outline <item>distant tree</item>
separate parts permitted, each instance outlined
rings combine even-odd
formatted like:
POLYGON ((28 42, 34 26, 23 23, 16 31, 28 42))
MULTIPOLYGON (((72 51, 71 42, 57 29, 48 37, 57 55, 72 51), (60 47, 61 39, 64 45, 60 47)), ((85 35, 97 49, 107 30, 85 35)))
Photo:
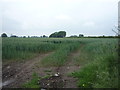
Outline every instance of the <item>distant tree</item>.
POLYGON ((31 38, 38 38, 38 36, 31 36, 31 38))
POLYGON ((49 36, 44 35, 41 37, 46 38, 49 36))
POLYGON ((69 37, 73 38, 77 38, 79 36, 75 35, 73 35, 69 37))
POLYGON ((3 37, 7 37, 7 35, 8 34, 4 33, 0 36, 3 37))
POLYGON ((26 36, 23 36, 23 38, 26 38, 26 36))
POLYGON ((84 35, 83 34, 79 34, 79 37, 84 37, 84 35))
POLYGON ((43 38, 47 36, 43 35, 43 38))
POLYGON ((60 38, 62 38, 66 36, 66 32, 64 31, 61 31, 53 33, 48 37, 60 38))
POLYGON ((61 37, 62 38, 66 36, 66 32, 64 31, 60 31, 59 33, 58 31, 57 37, 61 37))
POLYGON ((57 37, 58 32, 54 32, 56 33, 52 33, 49 37, 57 37))
POLYGON ((105 35, 102 36, 105 37, 105 35))
POLYGON ((19 36, 13 35, 9 36, 12 37, 17 37, 19 36))

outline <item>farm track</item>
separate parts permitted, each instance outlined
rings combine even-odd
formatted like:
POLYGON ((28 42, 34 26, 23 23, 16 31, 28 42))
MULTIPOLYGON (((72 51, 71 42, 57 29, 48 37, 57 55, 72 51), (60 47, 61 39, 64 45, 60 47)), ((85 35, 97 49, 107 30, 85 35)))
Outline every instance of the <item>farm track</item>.
MULTIPOLYGON (((48 74, 44 71, 49 70, 51 70, 51 72, 48 72, 52 75, 57 74, 55 73, 60 73, 59 77, 52 81, 54 81, 58 83, 63 83, 65 85, 61 86, 59 84, 54 88, 77 88, 76 79, 72 77, 68 76, 68 74, 75 71, 80 69, 80 66, 78 66, 74 65, 74 58, 80 55, 80 50, 81 49, 77 50, 73 52, 68 56, 68 60, 67 61, 63 66, 57 67, 42 67, 37 66, 41 61, 44 58, 48 56, 54 52, 52 52, 48 53, 39 55, 39 56, 33 59, 27 61, 23 63, 18 62, 12 63, 8 65, 3 66, 3 88, 21 88, 24 83, 30 80, 31 80, 31 79, 33 72, 35 72, 42 77, 46 76, 48 74), (62 79, 62 82, 61 81, 62 79)), ((43 87, 41 88, 47 88, 52 87, 53 89, 53 86, 48 86, 44 84, 43 87)), ((44 83, 44 81, 47 81, 47 79, 42 82, 44 83)), ((48 83, 49 83, 49 82, 46 82, 48 83)), ((51 80, 48 80, 49 81, 51 80)))
MULTIPOLYGON (((74 62, 74 58, 80 56, 81 50, 79 49, 73 52, 68 56, 68 60, 66 62, 63 66, 55 67, 50 67, 46 70, 48 70, 52 71, 48 73, 51 75, 52 75, 52 77, 41 80, 40 83, 41 88, 78 88, 77 85, 77 79, 70 76, 69 74, 80 69, 80 66, 76 66, 74 62), (56 74, 58 74, 58 77, 53 76, 56 74)), ((41 74, 40 72, 39 75, 41 74)), ((39 71, 41 71, 40 69, 39 71)))
POLYGON ((67 62, 65 63, 66 64, 60 67, 58 67, 57 72, 59 72, 60 73, 63 80, 64 81, 65 81, 63 88, 77 88, 77 83, 75 82, 77 82, 76 78, 74 78, 68 75, 69 74, 80 69, 80 66, 75 65, 74 62, 74 58, 80 55, 80 50, 78 50, 76 51, 71 53, 68 58, 67 62))
POLYGON ((48 52, 50 53, 42 54, 41 54, 37 57, 33 59, 29 60, 28 60, 25 62, 20 62, 22 63, 18 62, 14 62, 3 66, 2 73, 3 71, 2 75, 3 81, 3 88, 16 88, 21 87, 21 86, 24 82, 29 81, 31 76, 32 76, 32 72, 33 74, 35 67, 34 69, 34 65, 40 61, 47 56, 53 53, 54 52, 48 52))

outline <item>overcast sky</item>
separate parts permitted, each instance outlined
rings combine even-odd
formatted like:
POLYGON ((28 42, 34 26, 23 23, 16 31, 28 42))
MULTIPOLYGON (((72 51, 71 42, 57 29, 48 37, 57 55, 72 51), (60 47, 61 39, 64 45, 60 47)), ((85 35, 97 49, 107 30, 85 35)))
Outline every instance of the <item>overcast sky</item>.
POLYGON ((14 34, 19 36, 22 35, 30 35, 30 36, 34 35, 38 36, 45 35, 49 35, 54 32, 59 31, 66 31, 68 35, 66 36, 83 34, 87 36, 94 35, 115 35, 115 33, 111 30, 115 28, 114 27, 118 22, 118 1, 120 0, 1 0, 0 2, 0 6, 3 8, 0 8, 0 18, 0 28, 2 29, 2 33, 4 32, 8 34, 9 35, 14 34))

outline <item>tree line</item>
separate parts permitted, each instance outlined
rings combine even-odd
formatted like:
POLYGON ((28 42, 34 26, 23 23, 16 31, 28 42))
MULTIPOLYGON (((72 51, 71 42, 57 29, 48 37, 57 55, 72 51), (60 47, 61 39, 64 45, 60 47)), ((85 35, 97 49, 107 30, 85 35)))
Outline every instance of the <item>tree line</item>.
MULTIPOLYGON (((84 36, 83 34, 79 34, 79 36, 75 35, 72 35, 67 38, 82 38, 80 37, 89 38, 120 38, 120 36, 104 36, 106 35, 98 36, 84 36)), ((64 31, 58 31, 60 32, 55 32, 50 35, 49 38, 62 38, 66 37, 66 32, 64 31)), ((25 36, 20 36, 23 38, 48 38, 48 36, 44 35, 39 37, 37 36, 27 36, 29 37, 25 36)), ((4 34, 1 34, 1 37, 8 37, 6 33, 2 33, 4 34)), ((14 35, 9 36, 12 37, 19 37, 15 35, 14 35)))
MULTIPOLYGON (((66 37, 66 31, 58 31, 60 32, 55 32, 51 34, 48 36, 44 35, 39 37, 42 38, 49 38, 47 37, 52 38, 62 38, 66 37)), ((71 35, 70 38, 83 37, 85 36, 83 34, 79 34, 79 36, 75 35, 71 35)), ((25 37, 27 36, 20 36, 23 38, 40 38, 37 36, 31 36, 25 37)), ((2 36, 0 37, 8 37, 6 33, 4 33, 0 35, 2 36)), ((19 36, 13 35, 9 36, 12 37, 17 37, 19 36)))

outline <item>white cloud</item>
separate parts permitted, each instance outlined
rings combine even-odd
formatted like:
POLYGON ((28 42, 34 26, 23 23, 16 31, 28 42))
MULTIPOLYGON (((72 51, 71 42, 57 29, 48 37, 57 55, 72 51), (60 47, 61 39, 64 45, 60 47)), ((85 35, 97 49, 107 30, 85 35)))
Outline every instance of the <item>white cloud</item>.
MULTIPOLYGON (((116 24, 117 20, 117 1, 120 1, 118 0, 0 0, 4 3, 0 3, 3 5, 3 12, 4 18, 8 18, 8 19, 15 24, 8 23, 10 24, 7 24, 8 20, 4 19, 6 23, 3 28, 7 27, 8 28, 4 29, 6 31, 13 32, 17 33, 18 28, 25 30, 27 32, 35 33, 34 30, 36 30, 37 34, 45 33, 48 34, 51 32, 57 31, 59 29, 64 29, 69 31, 67 32, 75 33, 75 30, 78 34, 80 32, 84 32, 86 29, 86 34, 90 34, 92 33, 88 31, 91 30, 93 30, 97 32, 99 31, 100 32, 106 33, 105 30, 107 30, 116 24), (97 29, 92 27, 96 27, 97 25, 97 29), (91 26, 92 28, 92 29, 90 28, 91 26), (12 30, 11 28, 12 26, 12 30)), ((24 32, 20 32, 25 34, 27 34, 24 32)))

